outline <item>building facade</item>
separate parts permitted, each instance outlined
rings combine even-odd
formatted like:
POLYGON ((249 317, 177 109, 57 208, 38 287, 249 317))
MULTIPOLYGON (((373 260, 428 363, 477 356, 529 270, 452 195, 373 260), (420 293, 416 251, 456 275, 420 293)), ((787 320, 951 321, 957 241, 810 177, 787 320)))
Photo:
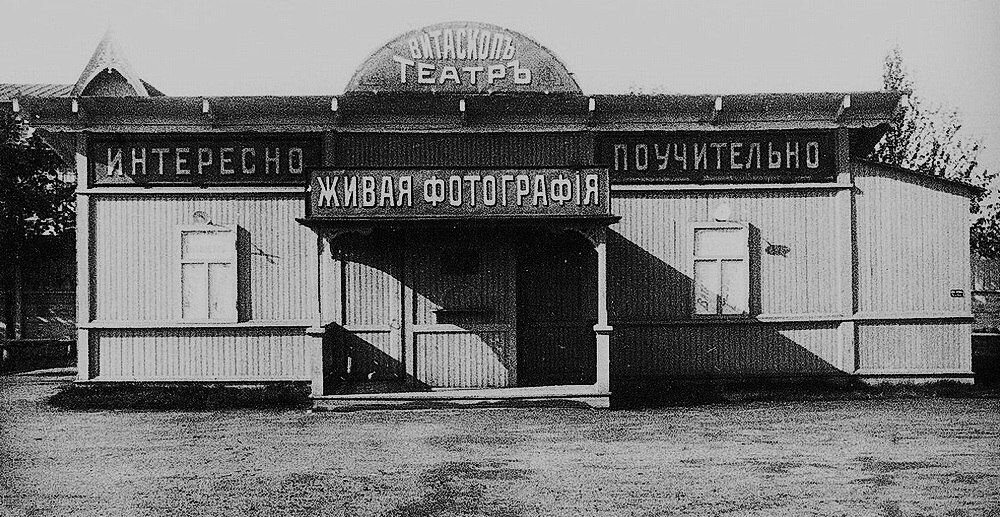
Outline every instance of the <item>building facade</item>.
POLYGON ((18 99, 17 106, 78 169, 78 341, 80 382, 235 382, 310 381, 316 399, 334 403, 419 400, 570 399, 606 407, 612 394, 645 389, 665 379, 858 378, 869 380, 971 380, 968 210, 973 187, 865 161, 900 102, 897 92, 718 95, 585 95, 557 57, 529 37, 494 25, 454 21, 399 35, 364 61, 342 95, 300 97, 170 97, 140 79, 106 38, 68 97, 18 99))

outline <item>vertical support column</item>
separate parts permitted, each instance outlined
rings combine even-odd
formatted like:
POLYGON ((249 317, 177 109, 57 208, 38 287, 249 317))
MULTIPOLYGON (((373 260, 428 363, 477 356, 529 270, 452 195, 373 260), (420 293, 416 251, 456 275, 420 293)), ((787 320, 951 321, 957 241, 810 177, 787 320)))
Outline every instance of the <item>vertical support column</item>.
POLYGON ((77 279, 76 283, 77 357, 77 380, 83 381, 91 379, 90 337, 87 325, 91 322, 92 315, 91 298, 91 270, 90 265, 91 219, 88 190, 89 182, 87 147, 87 134, 82 132, 76 135, 75 163, 77 180, 76 207, 76 245, 77 279))
POLYGON ((841 349, 841 369, 848 373, 854 373, 857 368, 857 339, 856 324, 852 319, 857 310, 857 266, 855 222, 853 175, 850 160, 850 152, 849 133, 847 128, 838 128, 835 135, 836 179, 841 188, 836 191, 834 201, 834 211, 835 215, 834 230, 836 245, 836 264, 838 296, 838 312, 846 318, 839 326, 841 349))
POLYGON ((610 393, 610 337, 613 329, 608 323, 607 298, 607 271, 606 228, 602 227, 595 232, 593 240, 597 256, 597 322, 594 328, 596 336, 596 380, 595 387, 602 393, 610 393))
POLYGON ((326 330, 323 326, 323 285, 322 262, 325 249, 325 239, 322 232, 317 232, 317 246, 315 259, 311 265, 316 275, 314 284, 316 288, 315 294, 316 298, 316 311, 313 317, 313 325, 306 330, 309 340, 309 365, 311 384, 311 396, 320 396, 325 394, 325 354, 323 343, 326 330))

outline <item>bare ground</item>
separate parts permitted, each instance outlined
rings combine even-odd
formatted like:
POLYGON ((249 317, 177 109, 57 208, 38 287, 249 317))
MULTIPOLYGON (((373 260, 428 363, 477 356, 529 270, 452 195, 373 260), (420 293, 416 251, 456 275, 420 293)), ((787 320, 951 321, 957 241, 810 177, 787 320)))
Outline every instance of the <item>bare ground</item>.
POLYGON ((386 411, 339 413, 246 410, 189 412, 75 411, 53 409, 44 401, 66 378, 37 376, 0 376, 0 515, 376 515, 399 516, 462 515, 715 515, 1000 516, 1000 399, 923 399, 741 404, 630 411, 593 411, 574 409, 521 409, 386 411))

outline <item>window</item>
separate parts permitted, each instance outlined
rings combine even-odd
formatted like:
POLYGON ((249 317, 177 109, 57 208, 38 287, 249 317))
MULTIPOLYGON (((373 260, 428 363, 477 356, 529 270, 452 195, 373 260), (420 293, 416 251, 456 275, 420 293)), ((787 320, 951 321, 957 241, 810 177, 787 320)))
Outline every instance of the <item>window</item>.
POLYGON ((748 314, 749 288, 749 271, 748 230, 746 226, 726 223, 718 225, 697 225, 694 230, 694 246, 692 271, 694 284, 693 293, 694 315, 699 316, 731 316, 748 314))
POLYGON ((202 225, 182 228, 180 232, 180 287, 181 317, 182 321, 201 322, 237 322, 236 299, 237 288, 236 279, 236 228, 214 225, 202 225))

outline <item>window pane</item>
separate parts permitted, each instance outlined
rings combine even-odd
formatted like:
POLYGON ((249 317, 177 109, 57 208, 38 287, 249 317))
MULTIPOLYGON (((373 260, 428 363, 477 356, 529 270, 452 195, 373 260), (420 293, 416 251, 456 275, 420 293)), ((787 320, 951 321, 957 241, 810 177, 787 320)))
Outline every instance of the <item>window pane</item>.
POLYGON ((182 233, 182 259, 190 259, 227 258, 232 253, 230 232, 226 231, 186 231, 182 233))
POLYGON ((719 265, 718 261, 695 261, 694 266, 694 310, 695 314, 718 314, 718 297, 720 288, 719 265))
POLYGON ((229 264, 213 263, 208 265, 208 314, 211 319, 231 320, 235 319, 235 296, 232 279, 233 267, 229 264))
POLYGON ((181 278, 182 288, 182 319, 204 319, 208 318, 207 273, 205 264, 182 264, 181 278))
POLYGON ((696 256, 723 256, 740 257, 744 255, 747 244, 744 238, 744 232, 739 229, 701 229, 695 231, 695 252, 696 256))
POLYGON ((728 260, 722 262, 722 277, 720 299, 721 310, 722 314, 743 314, 748 312, 748 294, 749 288, 745 261, 732 261, 728 260))

